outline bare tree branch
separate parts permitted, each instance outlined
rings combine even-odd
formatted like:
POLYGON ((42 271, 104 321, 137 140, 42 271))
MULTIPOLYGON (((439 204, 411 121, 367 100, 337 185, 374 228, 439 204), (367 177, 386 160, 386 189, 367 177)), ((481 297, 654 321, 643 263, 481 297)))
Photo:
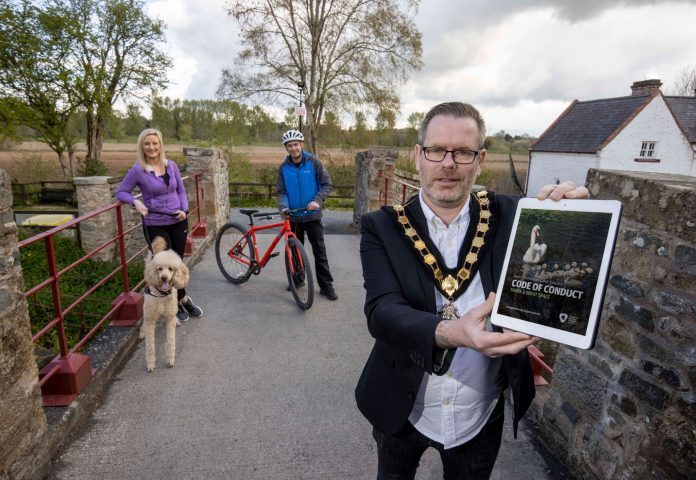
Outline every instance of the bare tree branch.
POLYGON ((361 105, 371 105, 378 111, 398 111, 399 98, 393 93, 412 71, 422 67, 421 35, 415 28, 411 12, 415 13, 420 0, 409 0, 407 8, 401 0, 229 0, 227 12, 236 19, 241 29, 241 38, 247 47, 238 55, 235 69, 224 69, 218 89, 219 97, 275 103, 287 107, 287 99, 298 100, 298 91, 294 86, 300 81, 304 86, 303 93, 307 112, 306 135, 310 149, 316 149, 317 131, 327 107, 338 110, 361 105))

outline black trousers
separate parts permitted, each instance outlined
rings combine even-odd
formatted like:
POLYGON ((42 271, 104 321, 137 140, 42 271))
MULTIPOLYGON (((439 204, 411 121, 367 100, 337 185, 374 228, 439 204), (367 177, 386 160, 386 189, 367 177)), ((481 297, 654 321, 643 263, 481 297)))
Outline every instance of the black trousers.
POLYGON ((378 462, 378 480, 413 480, 420 460, 427 447, 433 447, 439 452, 443 465, 443 479, 448 480, 462 479, 471 480, 487 480, 490 476, 500 447, 504 420, 504 398, 501 396, 486 425, 473 439, 459 446, 445 450, 442 444, 433 441, 419 432, 408 422, 402 430, 393 435, 387 435, 373 428, 373 436, 377 442, 378 462))
POLYGON ((291 222, 291 228, 299 240, 304 244, 305 231, 312 247, 315 263, 315 268, 316 276, 320 289, 324 289, 333 284, 333 278, 330 272, 324 239, 322 220, 316 220, 303 223, 297 222, 291 222))
MULTIPOLYGON (((188 235, 188 218, 174 224, 159 226, 145 226, 150 242, 156 237, 159 236, 165 239, 169 248, 173 250, 183 259, 187 235, 188 235)), ((184 288, 177 290, 178 301, 182 299, 186 296, 186 292, 184 288)))

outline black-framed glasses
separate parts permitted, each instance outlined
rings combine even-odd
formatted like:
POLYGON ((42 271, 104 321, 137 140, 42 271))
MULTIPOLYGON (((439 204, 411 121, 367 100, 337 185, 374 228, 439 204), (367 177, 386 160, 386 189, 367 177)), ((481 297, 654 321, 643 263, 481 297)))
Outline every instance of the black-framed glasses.
POLYGON ((422 146, 423 154, 426 160, 434 162, 442 162, 448 153, 450 153, 454 162, 458 164, 469 164, 474 162, 481 150, 461 149, 449 150, 439 147, 428 147, 422 146))

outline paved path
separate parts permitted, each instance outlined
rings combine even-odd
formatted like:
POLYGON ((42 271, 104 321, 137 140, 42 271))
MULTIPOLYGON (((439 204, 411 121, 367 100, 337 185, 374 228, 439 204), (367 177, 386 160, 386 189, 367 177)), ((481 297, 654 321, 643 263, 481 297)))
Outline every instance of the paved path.
MULTIPOLYGON (((370 479, 375 477, 376 461, 370 427, 356 408, 352 391, 372 345, 362 311, 364 297, 358 253, 358 235, 327 235, 327 246, 339 299, 335 303, 317 295, 314 306, 306 313, 297 308, 287 290, 281 255, 259 275, 240 287, 227 283, 219 273, 212 247, 194 269, 189 292, 206 313, 202 319, 192 319, 178 329, 176 367, 168 370, 161 355, 154 373, 145 372, 144 343, 140 343, 104 396, 103 402, 54 463, 53 479, 92 479, 370 479)), ((508 427, 493 479, 550 479, 549 467, 527 440, 525 430, 515 442, 508 427)), ((423 458, 417 479, 434 479, 443 477, 437 452, 429 451, 423 458)), ((164 327, 158 326, 159 352, 163 352, 164 327)))

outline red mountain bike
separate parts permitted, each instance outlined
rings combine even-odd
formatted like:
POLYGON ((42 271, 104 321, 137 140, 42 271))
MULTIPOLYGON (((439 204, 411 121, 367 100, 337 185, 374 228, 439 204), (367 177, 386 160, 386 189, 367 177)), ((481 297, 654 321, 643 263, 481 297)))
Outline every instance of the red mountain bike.
MULTIPOLYGON (((314 287, 311 266, 305 250, 302 244, 291 230, 289 216, 285 215, 282 221, 257 226, 254 222, 255 217, 270 221, 277 216, 283 216, 282 212, 262 212, 250 209, 240 209, 241 213, 249 216, 249 228, 233 222, 229 222, 222 226, 216 237, 215 248, 217 263, 224 277, 234 284, 241 284, 247 281, 252 274, 258 275, 272 257, 278 256, 280 252, 274 251, 281 239, 285 239, 285 266, 290 290, 298 306, 304 310, 309 309, 313 303, 314 295, 314 287), (264 254, 260 258, 256 234, 260 231, 274 229, 280 228, 264 254)), ((290 211, 294 213, 305 209, 290 211)))

